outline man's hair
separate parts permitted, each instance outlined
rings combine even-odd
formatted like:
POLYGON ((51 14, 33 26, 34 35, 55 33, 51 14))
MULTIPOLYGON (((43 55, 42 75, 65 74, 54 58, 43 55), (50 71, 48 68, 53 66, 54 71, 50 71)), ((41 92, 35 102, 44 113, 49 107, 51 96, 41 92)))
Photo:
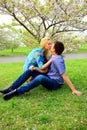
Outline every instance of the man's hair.
POLYGON ((58 41, 57 40, 54 44, 54 48, 56 53, 59 55, 61 55, 64 50, 64 44, 62 42, 58 41))

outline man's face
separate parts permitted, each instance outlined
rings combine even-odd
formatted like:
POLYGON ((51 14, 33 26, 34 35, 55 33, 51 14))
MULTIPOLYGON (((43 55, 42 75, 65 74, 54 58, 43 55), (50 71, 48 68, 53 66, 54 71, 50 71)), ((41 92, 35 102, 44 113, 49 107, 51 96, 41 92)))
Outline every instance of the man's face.
POLYGON ((51 51, 53 55, 55 51, 54 47, 54 43, 51 47, 51 51))

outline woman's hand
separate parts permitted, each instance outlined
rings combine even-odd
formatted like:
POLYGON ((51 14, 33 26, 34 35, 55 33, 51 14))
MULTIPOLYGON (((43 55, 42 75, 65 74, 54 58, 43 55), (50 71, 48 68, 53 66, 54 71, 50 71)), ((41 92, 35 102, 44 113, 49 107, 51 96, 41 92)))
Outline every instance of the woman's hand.
POLYGON ((32 71, 36 68, 34 66, 30 66, 29 69, 30 70, 32 71))

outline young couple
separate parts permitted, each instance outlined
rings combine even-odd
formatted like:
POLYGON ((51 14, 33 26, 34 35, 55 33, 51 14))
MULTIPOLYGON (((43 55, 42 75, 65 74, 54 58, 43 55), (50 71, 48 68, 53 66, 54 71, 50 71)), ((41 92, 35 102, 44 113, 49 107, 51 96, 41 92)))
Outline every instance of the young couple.
MULTIPOLYGON (((50 56, 49 60, 43 65, 42 66, 40 69, 37 67, 31 66, 29 70, 28 68, 20 77, 15 80, 11 86, 6 89, 0 91, 0 92, 4 94, 3 98, 4 100, 8 100, 17 95, 20 95, 25 93, 26 92, 27 92, 32 89, 40 85, 40 84, 49 90, 57 90, 60 86, 64 84, 64 80, 65 81, 70 89, 71 89, 73 95, 74 94, 75 94, 79 96, 81 95, 81 92, 77 91, 79 90, 76 90, 74 86, 66 74, 65 69, 65 65, 63 57, 61 55, 64 50, 64 46, 62 42, 57 41, 51 46, 53 47, 49 47, 47 48, 51 48, 52 56, 50 56), (22 84, 31 76, 33 76, 33 80, 32 80, 29 82, 23 85, 22 84), (45 69, 47 68, 48 68, 48 69, 47 73, 43 74, 44 70, 45 69)), ((48 42, 49 44, 49 40, 48 38, 48 42)))

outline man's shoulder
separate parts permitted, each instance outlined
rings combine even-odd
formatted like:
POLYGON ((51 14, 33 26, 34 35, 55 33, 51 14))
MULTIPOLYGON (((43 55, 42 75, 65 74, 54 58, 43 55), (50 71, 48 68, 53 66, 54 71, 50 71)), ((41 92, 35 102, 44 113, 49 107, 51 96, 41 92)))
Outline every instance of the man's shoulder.
POLYGON ((64 61, 64 59, 61 55, 57 55, 55 58, 55 60, 64 61))
POLYGON ((63 57, 59 55, 60 56, 56 56, 53 60, 53 63, 56 64, 65 64, 63 57))

